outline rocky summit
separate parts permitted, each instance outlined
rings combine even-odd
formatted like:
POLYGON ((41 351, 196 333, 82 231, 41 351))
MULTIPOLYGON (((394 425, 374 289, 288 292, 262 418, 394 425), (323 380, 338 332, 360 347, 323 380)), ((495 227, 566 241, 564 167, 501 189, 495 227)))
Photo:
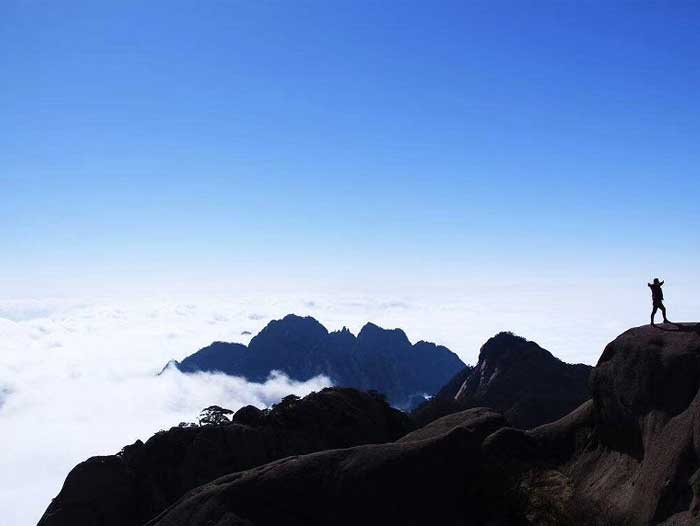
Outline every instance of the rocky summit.
POLYGON ((473 407, 486 406, 501 412, 512 426, 522 428, 531 428, 557 419, 565 415, 590 398, 587 382, 592 367, 582 364, 566 364, 534 342, 507 332, 502 332, 491 338, 482 346, 476 366, 466 367, 451 380, 429 401, 418 407, 412 414, 418 423, 424 424, 444 415, 473 407))

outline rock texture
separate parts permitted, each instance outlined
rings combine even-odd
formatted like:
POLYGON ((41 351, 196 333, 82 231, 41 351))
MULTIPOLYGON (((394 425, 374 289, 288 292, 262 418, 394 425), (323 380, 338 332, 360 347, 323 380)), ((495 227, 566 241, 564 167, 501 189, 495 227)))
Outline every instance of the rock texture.
POLYGON ((288 526, 382 524, 477 524, 483 519, 484 501, 494 501, 498 497, 485 492, 480 478, 484 466, 480 453, 481 441, 506 423, 500 414, 484 409, 473 409, 462 413, 448 416, 449 422, 442 425, 439 421, 415 434, 408 435, 396 443, 342 449, 289 458, 251 470, 222 477, 193 491, 148 525, 155 526, 189 526, 215 524, 219 526, 266 525, 284 524, 288 526))
POLYGON ((529 473, 520 477, 519 486, 526 489, 529 514, 546 524, 564 524, 564 517, 577 516, 580 523, 619 526, 665 525, 687 526, 700 524, 700 328, 697 324, 663 325, 655 327, 646 326, 626 331, 606 347, 589 379, 593 399, 559 421, 530 431, 501 430, 487 440, 484 446, 488 456, 501 459, 509 472, 529 473), (545 512, 557 508, 557 513, 545 512))
POLYGON ((370 323, 366 324, 356 337, 347 329, 330 333, 314 318, 289 315, 280 320, 272 321, 252 339, 248 347, 240 344, 217 342, 174 364, 179 370, 188 373, 199 371, 218 371, 247 378, 257 382, 264 381, 272 370, 281 370, 293 379, 303 381, 322 374, 328 376, 335 385, 366 390, 376 390, 386 395, 391 404, 400 408, 409 407, 415 396, 432 395, 457 372, 464 367, 464 363, 447 348, 423 341, 412 345, 401 329, 387 330, 370 323))
POLYGON ((478 362, 474 368, 467 367, 459 373, 432 399, 415 410, 413 414, 419 424, 423 424, 443 415, 471 407, 486 406, 502 412, 511 425, 521 428, 531 428, 557 419, 565 415, 591 397, 586 383, 592 367, 581 364, 566 364, 535 343, 509 333, 502 332, 488 340, 481 348, 478 362))
POLYGON ((627 331, 606 347, 590 379, 594 408, 594 432, 588 446, 567 471, 574 482, 578 495, 594 503, 603 514, 624 524, 698 525, 700 521, 700 329, 697 325, 678 325, 664 324, 656 328, 647 326, 627 331))
POLYGON ((175 428, 156 434, 144 444, 140 441, 126 447, 117 455, 91 458, 75 467, 69 474, 60 493, 52 502, 39 522, 39 526, 140 526, 189 490, 225 474, 250 468, 286 456, 328 449, 391 441, 406 433, 411 428, 407 417, 376 396, 351 389, 329 388, 301 399, 289 398, 266 412, 248 405, 236 412, 231 425, 175 428))

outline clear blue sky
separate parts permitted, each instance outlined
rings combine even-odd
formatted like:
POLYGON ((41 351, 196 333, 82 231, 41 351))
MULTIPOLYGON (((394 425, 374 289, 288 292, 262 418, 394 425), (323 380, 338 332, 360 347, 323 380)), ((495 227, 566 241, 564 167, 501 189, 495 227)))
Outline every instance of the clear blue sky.
POLYGON ((194 2, 120 2, 5 0, 0 9, 0 285, 28 291, 62 282, 123 283, 167 276, 175 286, 186 281, 318 279, 320 283, 360 282, 370 274, 380 281, 400 276, 437 282, 452 275, 499 276, 530 272, 618 274, 629 271, 643 276, 695 268, 700 251, 700 4, 679 2, 618 3, 608 2, 194 2))

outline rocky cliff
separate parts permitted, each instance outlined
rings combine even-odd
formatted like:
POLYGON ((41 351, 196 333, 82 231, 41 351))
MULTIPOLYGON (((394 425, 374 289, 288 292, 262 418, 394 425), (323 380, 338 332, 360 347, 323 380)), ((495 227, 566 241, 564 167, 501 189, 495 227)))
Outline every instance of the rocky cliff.
POLYGON ((587 381, 592 367, 582 364, 566 364, 534 342, 508 332, 502 332, 491 338, 482 346, 476 366, 466 368, 458 374, 439 391, 435 397, 415 410, 412 414, 420 425, 444 415, 472 407, 486 406, 501 412, 512 426, 523 428, 531 428, 557 419, 565 415, 590 398, 587 381))

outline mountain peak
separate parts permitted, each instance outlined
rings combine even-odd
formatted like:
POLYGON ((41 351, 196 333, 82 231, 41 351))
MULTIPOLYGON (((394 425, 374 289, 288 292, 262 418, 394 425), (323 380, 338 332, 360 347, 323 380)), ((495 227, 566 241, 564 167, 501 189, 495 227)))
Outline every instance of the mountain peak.
POLYGON ((423 419, 452 410, 483 406, 492 408, 502 412, 514 427, 528 428, 556 420, 591 397, 586 386, 591 367, 584 365, 572 365, 564 363, 536 343, 509 332, 501 332, 492 337, 482 346, 477 364, 472 368, 467 368, 455 376, 430 406, 421 409, 423 419))
POLYGON ((363 326, 358 335, 357 338, 361 346, 377 347, 396 346, 404 347, 405 346, 410 347, 411 343, 403 330, 399 329, 385 329, 373 323, 369 322, 363 326))
POLYGON ((313 328, 322 332, 328 332, 324 326, 314 318, 311 316, 301 316, 294 314, 287 314, 280 320, 273 320, 268 323, 268 326, 273 325, 313 328))
POLYGON ((504 332, 499 333, 492 337, 481 347, 478 362, 481 363, 486 361, 493 362, 497 361, 506 363, 516 359, 556 359, 550 352, 544 349, 534 342, 510 332, 504 332))
POLYGON ((312 345, 328 334, 327 329, 319 322, 314 318, 310 316, 303 317, 293 314, 289 314, 278 320, 271 320, 251 341, 250 346, 255 346, 254 342, 263 339, 271 337, 278 338, 291 339, 300 343, 304 343, 312 345))

